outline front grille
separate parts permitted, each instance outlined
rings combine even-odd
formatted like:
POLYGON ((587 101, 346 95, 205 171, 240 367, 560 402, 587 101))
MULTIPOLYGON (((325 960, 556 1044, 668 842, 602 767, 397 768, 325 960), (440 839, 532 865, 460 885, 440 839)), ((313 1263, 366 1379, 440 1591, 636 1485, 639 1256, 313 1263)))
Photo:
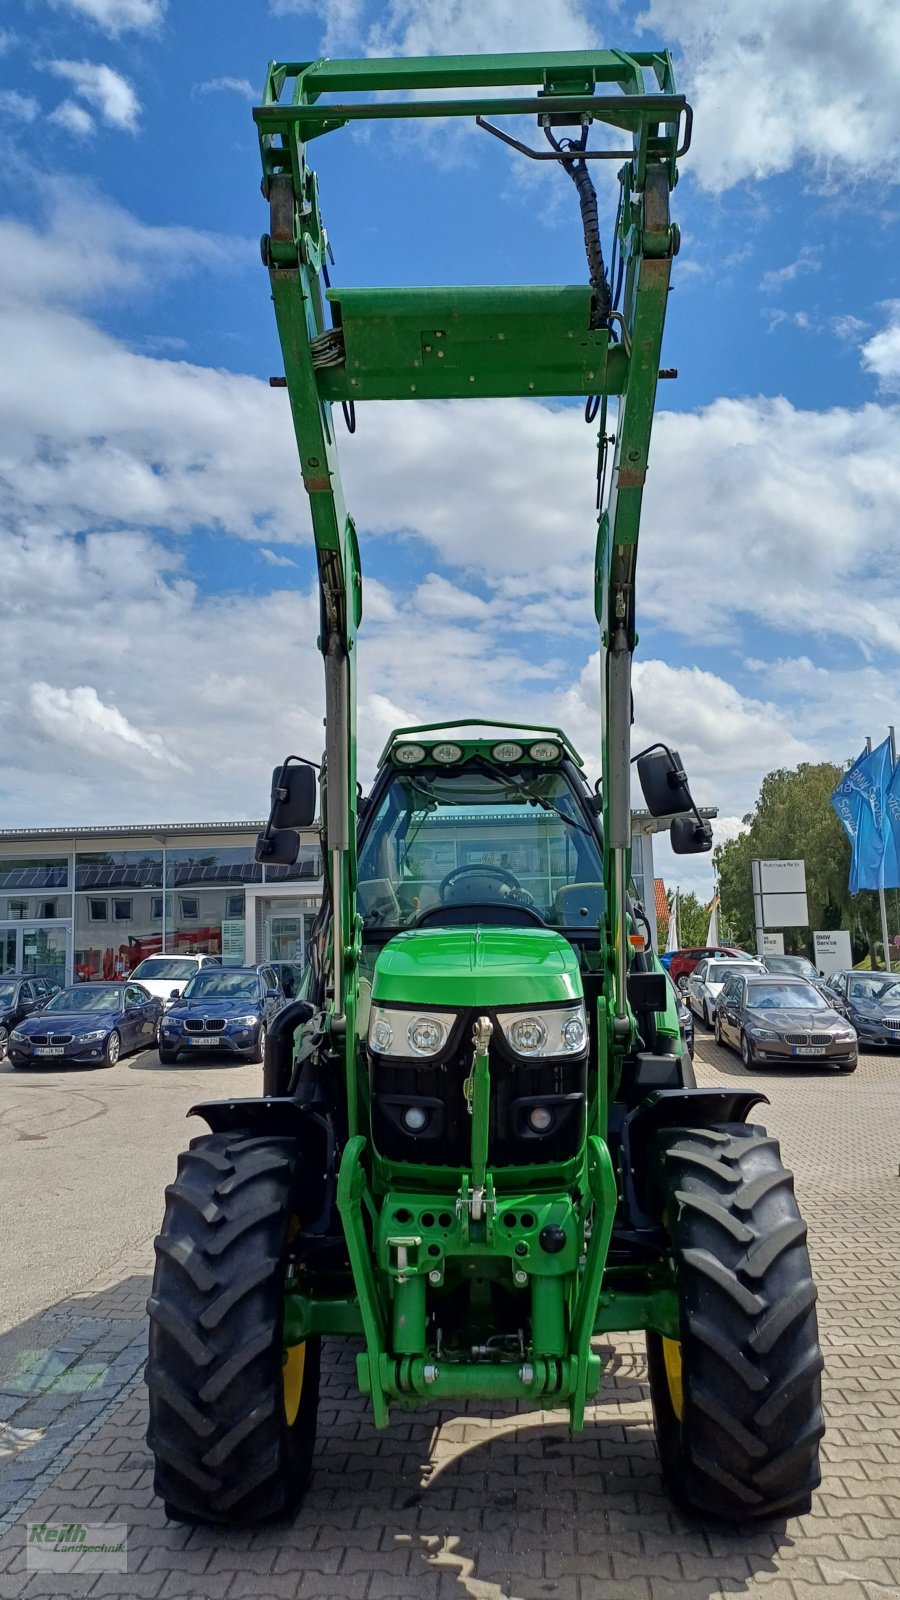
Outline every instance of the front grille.
POLYGON ((70 1033, 65 1034, 44 1034, 31 1036, 32 1046, 61 1045, 65 1045, 71 1043, 74 1036, 70 1033))
POLYGON ((900 1019, 896 1020, 883 1019, 883 1024, 885 1028, 896 1032, 900 1032, 900 1019))
POLYGON ((784 1035, 785 1042, 793 1046, 827 1046, 833 1042, 833 1035, 826 1033, 798 1033, 784 1035))
POLYGON ((226 1021, 223 1017, 216 1019, 186 1019, 184 1026, 187 1033, 198 1034, 205 1032, 218 1034, 226 1028, 226 1021))
POLYGON ((50 1043, 50 1037, 47 1033, 42 1035, 31 1035, 31 1043, 35 1046, 44 1046, 50 1043))

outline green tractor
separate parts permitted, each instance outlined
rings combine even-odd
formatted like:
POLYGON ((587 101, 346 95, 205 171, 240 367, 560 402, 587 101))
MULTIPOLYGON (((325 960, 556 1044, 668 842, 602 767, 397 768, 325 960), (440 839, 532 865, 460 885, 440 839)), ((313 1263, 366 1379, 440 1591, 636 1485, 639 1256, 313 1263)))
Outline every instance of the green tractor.
MULTIPOLYGON (((234 1525, 292 1513, 312 1470, 322 1337, 357 1340, 356 1376, 380 1429, 391 1411, 484 1400, 566 1409, 576 1432, 603 1376, 596 1341, 621 1330, 644 1330, 661 1471, 676 1501, 697 1514, 739 1519, 803 1512, 818 1481, 821 1361, 805 1228, 775 1140, 746 1118, 763 1096, 744 1085, 698 1090, 681 1044, 677 1010, 630 886, 631 679, 638 530, 671 269, 680 239, 668 205, 692 121, 666 53, 593 52, 272 65, 257 121, 271 225, 263 241, 318 560, 327 742, 321 769, 292 756, 277 769, 258 859, 278 865, 296 860, 299 830, 320 817, 327 882, 301 994, 283 1009, 267 1040, 262 1096, 194 1106, 210 1129, 181 1154, 156 1248, 147 1375, 156 1488, 174 1519, 234 1525), (357 788, 355 671, 362 596, 357 536, 341 495, 332 406, 339 401, 352 432, 358 401, 512 395, 585 397, 588 422, 599 416, 598 533, 594 586, 602 649, 602 782, 591 789, 579 754, 558 728, 471 722, 399 729, 389 740, 368 796, 357 788), (529 158, 552 160, 575 182, 586 245, 589 282, 574 287, 329 288, 327 246, 308 149, 313 139, 357 121, 467 116, 529 158), (590 161, 620 162, 620 200, 609 270, 602 255, 590 161), (532 116, 547 143, 536 150, 489 118, 532 116), (608 398, 617 397, 616 443, 606 471, 608 398)), ((659 745, 635 757, 646 802, 683 853, 711 847, 676 752, 659 745)))

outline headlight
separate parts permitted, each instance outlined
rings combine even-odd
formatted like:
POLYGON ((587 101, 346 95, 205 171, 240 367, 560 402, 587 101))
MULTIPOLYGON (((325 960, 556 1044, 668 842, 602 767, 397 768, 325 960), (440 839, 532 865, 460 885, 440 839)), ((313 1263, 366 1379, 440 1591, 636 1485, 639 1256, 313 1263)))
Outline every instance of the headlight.
POLYGON ((28 1035, 22 1031, 17 1029, 13 1029, 9 1036, 11 1042, 22 1043, 27 1042, 28 1039, 28 1035))
POLYGON ((575 1007, 504 1014, 498 1018, 507 1042, 516 1054, 532 1059, 582 1053, 586 1045, 587 1031, 583 1003, 575 1007))
POLYGON ((96 1042, 106 1037, 107 1029, 100 1029, 89 1032, 76 1037, 76 1043, 96 1042))
POLYGON ((835 1040, 848 1041, 853 1041, 856 1037, 856 1032, 854 1028, 850 1027, 841 1027, 833 1030, 833 1036, 835 1040))
POLYGON ((746 1030, 751 1037, 755 1039, 766 1040, 777 1040, 781 1037, 776 1031, 764 1027, 753 1025, 746 1030))
POLYGON ((230 1018, 229 1020, 233 1025, 241 1027, 255 1026, 260 1019, 256 1014, 243 1016, 230 1018))
POLYGON ((368 1037, 369 1048, 375 1053, 383 1056, 428 1058, 437 1054, 445 1045, 456 1019, 454 1012, 418 1012, 373 1006, 370 1018, 368 1037))

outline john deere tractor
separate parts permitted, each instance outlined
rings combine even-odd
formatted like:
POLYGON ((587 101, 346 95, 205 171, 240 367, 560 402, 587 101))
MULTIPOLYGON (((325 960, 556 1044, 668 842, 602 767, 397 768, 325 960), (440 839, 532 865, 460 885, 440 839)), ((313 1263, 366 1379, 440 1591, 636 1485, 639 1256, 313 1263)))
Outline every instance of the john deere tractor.
MULTIPOLYGON (((394 1410, 511 1400, 566 1411, 577 1432, 601 1381, 607 1337, 643 1329, 661 1470, 675 1500, 698 1514, 743 1519, 804 1511, 818 1480, 821 1364, 805 1228, 775 1140, 747 1117, 764 1097, 740 1080, 698 1090, 680 1040, 677 1009, 630 885, 632 667, 638 533, 669 281, 680 238, 668 206, 692 122, 665 52, 592 52, 272 64, 256 111, 270 224, 263 244, 318 561, 327 730, 321 767, 292 756, 277 767, 258 859, 283 866, 297 859, 298 831, 320 816, 326 883, 302 989, 268 1033, 262 1095, 194 1106, 209 1128, 180 1156, 156 1249, 147 1376, 157 1489, 174 1519, 243 1524, 292 1512, 312 1471, 322 1337, 355 1341, 357 1382, 380 1429, 394 1410), (510 396, 582 398, 600 434, 594 602, 602 646, 602 780, 591 788, 579 753, 557 727, 472 721, 399 729, 388 741, 368 795, 357 788, 355 670, 363 601, 357 534, 343 502, 335 436, 336 402, 352 432, 364 402, 510 396), (524 159, 549 160, 576 189, 586 248, 588 281, 571 287, 329 288, 328 248, 309 151, 314 140, 357 122, 472 117, 524 159), (591 162, 613 159, 620 168, 620 199, 608 264, 603 255, 591 162)), ((660 744, 635 756, 646 803, 683 853, 710 847, 677 753, 660 744)))

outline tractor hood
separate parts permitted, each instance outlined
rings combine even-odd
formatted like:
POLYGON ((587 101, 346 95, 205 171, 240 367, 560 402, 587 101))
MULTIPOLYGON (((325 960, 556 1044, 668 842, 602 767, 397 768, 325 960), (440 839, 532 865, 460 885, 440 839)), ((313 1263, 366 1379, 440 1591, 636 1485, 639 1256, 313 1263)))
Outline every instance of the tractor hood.
POLYGON ((375 1003, 486 1008, 563 1003, 583 997, 577 956, 568 941, 550 929, 477 926, 464 928, 431 928, 406 932, 389 941, 376 961, 372 998, 375 1003))

